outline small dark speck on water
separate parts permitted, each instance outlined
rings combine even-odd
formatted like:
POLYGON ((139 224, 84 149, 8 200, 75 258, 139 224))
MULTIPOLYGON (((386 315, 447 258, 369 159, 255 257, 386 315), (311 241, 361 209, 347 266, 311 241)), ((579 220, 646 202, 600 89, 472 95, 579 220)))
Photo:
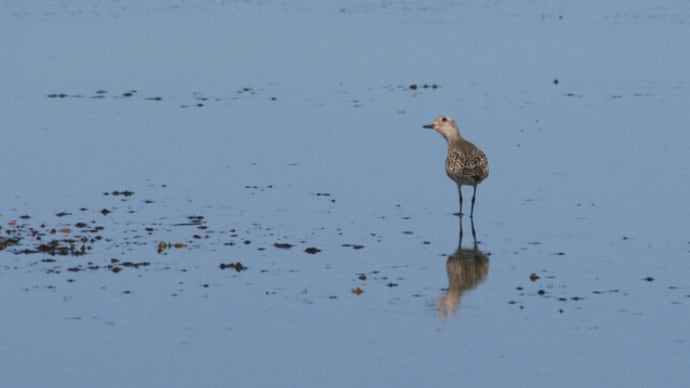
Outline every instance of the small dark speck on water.
POLYGON ((293 245, 289 243, 274 243, 274 245, 276 248, 283 249, 288 249, 292 247, 293 245))
POLYGON ((545 295, 545 291, 541 289, 536 293, 541 296, 545 295))
POLYGON ((315 247, 310 247, 305 249, 305 252, 309 254, 315 254, 321 251, 321 250, 315 247))
POLYGON ((131 196, 135 193, 134 192, 127 190, 120 191, 116 190, 109 193, 108 192, 102 193, 107 196, 108 195, 118 196, 121 195, 127 197, 131 196))
POLYGON ((646 276, 643 280, 650 282, 654 281, 655 279, 653 277, 649 276, 647 278, 646 276))
POLYGON ((235 269, 238 273, 247 269, 247 267, 238 262, 235 263, 228 263, 230 264, 221 263, 218 267, 222 270, 229 269, 235 269))

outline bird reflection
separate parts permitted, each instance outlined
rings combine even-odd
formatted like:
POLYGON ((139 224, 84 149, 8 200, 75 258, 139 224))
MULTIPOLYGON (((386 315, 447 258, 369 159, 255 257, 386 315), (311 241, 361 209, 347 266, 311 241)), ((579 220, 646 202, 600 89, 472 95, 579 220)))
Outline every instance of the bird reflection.
POLYGON ((447 291, 440 297, 436 303, 439 316, 444 318, 452 316, 456 314, 459 308, 462 296, 465 291, 473 289, 485 279, 488 273, 489 267, 489 260, 486 254, 478 249, 474 220, 470 218, 473 243, 473 247, 464 249, 462 247, 463 232, 462 217, 459 217, 460 221, 458 246, 456 251, 447 258, 446 269, 449 283, 447 291))

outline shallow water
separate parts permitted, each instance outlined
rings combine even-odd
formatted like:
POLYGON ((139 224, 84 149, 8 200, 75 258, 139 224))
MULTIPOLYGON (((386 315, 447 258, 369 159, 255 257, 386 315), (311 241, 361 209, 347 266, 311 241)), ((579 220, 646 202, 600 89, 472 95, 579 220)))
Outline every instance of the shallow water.
POLYGON ((658 5, 589 2, 557 6, 547 2, 495 2, 480 4, 403 2, 312 5, 307 2, 69 2, 26 1, 1 4, 0 39, 7 55, 0 63, 3 167, 0 172, 0 304, 3 308, 0 383, 4 386, 286 386, 444 386, 455 384, 494 386, 686 386, 687 379, 690 231, 687 112, 690 58, 685 50, 690 12, 681 0, 658 5), (457 118, 464 136, 482 148, 490 159, 491 176, 479 187, 474 222, 478 245, 474 250, 470 219, 464 216, 462 250, 458 251, 457 191, 442 169, 446 146, 439 134, 420 128, 442 113, 457 118))

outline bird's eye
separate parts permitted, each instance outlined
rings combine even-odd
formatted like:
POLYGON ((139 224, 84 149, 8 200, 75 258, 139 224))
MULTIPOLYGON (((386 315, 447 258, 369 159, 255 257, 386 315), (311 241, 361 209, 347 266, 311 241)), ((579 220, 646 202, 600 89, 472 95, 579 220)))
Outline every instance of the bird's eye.
POLYGON ((446 117, 442 117, 441 121, 444 122, 448 121, 447 120, 447 118, 446 117))

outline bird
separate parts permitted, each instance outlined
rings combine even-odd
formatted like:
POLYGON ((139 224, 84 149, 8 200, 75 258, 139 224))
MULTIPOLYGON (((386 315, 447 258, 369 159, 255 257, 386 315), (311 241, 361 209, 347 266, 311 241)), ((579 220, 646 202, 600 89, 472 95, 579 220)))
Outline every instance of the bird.
POLYGON ((445 163, 445 167, 448 177, 456 183, 458 188, 460 209, 459 216, 463 215, 462 210, 463 200, 461 186, 465 185, 469 185, 473 186, 473 196, 472 196, 470 217, 473 217, 477 185, 489 176, 489 167, 488 160, 484 152, 461 136, 458 126, 455 120, 447 116, 439 116, 433 124, 423 125, 423 128, 433 129, 440 133, 446 140, 448 145, 448 154, 445 163))

